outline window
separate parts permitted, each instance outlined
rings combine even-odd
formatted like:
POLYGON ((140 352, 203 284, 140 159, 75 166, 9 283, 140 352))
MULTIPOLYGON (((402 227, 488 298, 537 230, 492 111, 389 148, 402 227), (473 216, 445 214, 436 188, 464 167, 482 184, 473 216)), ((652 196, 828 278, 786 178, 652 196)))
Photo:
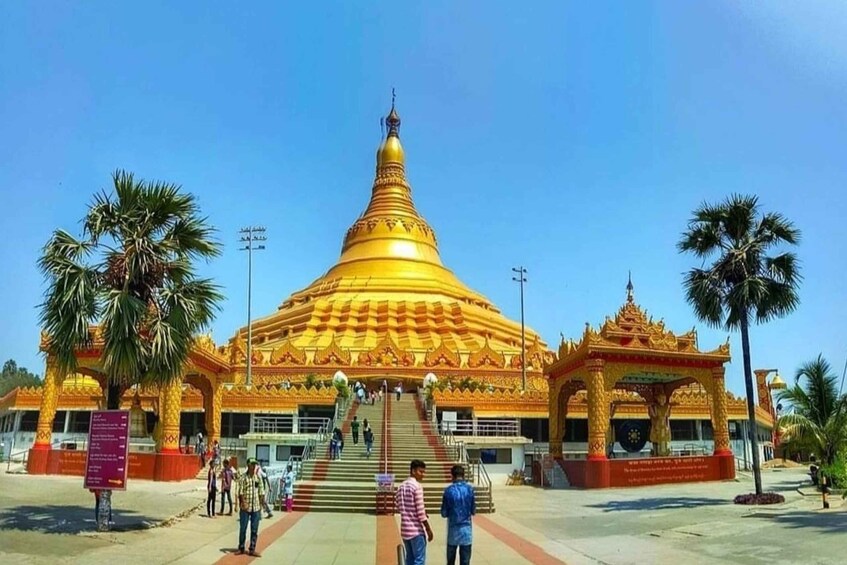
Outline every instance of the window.
POLYGON ((472 460, 480 459, 485 464, 512 464, 512 450, 509 448, 485 448, 483 449, 468 449, 468 457, 472 460))
POLYGON ((588 442, 588 423, 586 419, 568 419, 565 424, 565 431, 563 441, 568 442, 588 442))
POLYGON ((270 457, 270 444, 258 444, 256 447, 256 458, 261 466, 264 467, 268 466, 270 457))
POLYGON ((522 418, 520 421, 520 427, 521 435, 537 442, 545 442, 549 441, 549 435, 548 431, 549 421, 547 418, 522 418))
POLYGON ((289 446, 285 445, 276 445, 276 462, 284 462, 288 461, 288 460, 291 455, 291 450, 289 446))
POLYGON ((670 420, 671 438, 674 441, 692 441, 696 440, 695 422, 692 420, 670 420))
POLYGON ((64 432, 64 428, 66 415, 66 411, 57 411, 55 414, 53 423, 52 432, 55 433, 60 433, 64 432))
POLYGON ((39 415, 39 411, 24 411, 21 420, 20 431, 27 432, 35 432, 37 429, 37 424, 39 415))

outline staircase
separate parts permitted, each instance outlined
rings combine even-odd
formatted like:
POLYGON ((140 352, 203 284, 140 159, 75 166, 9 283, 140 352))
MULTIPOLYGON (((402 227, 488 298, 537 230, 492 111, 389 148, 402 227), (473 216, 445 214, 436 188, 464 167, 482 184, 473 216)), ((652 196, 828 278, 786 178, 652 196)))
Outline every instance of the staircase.
MULTIPOLYGON (((316 458, 303 463, 301 479, 295 484, 294 509, 302 511, 352 512, 375 513, 376 493, 375 474, 390 473, 395 475, 395 485, 409 477, 409 465, 412 459, 421 459, 427 463, 427 471, 423 482, 425 503, 429 514, 439 514, 443 489, 451 482, 450 469, 454 462, 426 419, 416 396, 407 392, 398 403, 394 394, 386 395, 384 400, 373 405, 353 405, 344 422, 344 447, 340 460, 330 461, 326 443, 316 458), (349 426, 354 415, 362 424, 366 418, 374 433, 374 445, 370 459, 366 455, 361 426, 358 445, 353 444, 349 426)), ((494 508, 490 503, 490 490, 477 488, 477 511, 481 513, 494 508)), ((471 479, 470 469, 466 468, 466 476, 471 479)))

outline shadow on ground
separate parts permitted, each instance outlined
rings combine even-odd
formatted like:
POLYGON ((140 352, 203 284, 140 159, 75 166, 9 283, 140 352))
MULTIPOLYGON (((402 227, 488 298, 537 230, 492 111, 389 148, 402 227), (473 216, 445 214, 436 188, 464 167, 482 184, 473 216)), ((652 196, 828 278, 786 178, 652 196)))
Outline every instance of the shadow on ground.
POLYGON ((847 529, 847 512, 819 512, 798 511, 778 514, 771 514, 763 512, 755 512, 745 517, 749 518, 767 520, 776 525, 780 525, 790 528, 814 528, 826 533, 838 533, 843 534, 847 529))
MULTIPOLYGON (((77 505, 57 506, 53 505, 41 506, 20 506, 0 509, 0 530, 14 530, 36 531, 45 533, 70 534, 95 531, 93 503, 91 507, 84 507, 77 505)), ((128 531, 148 528, 156 524, 156 519, 130 511, 121 509, 113 511, 113 522, 112 531, 128 531)))
POLYGON ((659 497, 655 498, 643 498, 639 499, 611 501, 599 504, 587 505, 588 507, 600 509, 606 512, 680 509, 731 504, 731 501, 715 498, 693 497, 659 497))

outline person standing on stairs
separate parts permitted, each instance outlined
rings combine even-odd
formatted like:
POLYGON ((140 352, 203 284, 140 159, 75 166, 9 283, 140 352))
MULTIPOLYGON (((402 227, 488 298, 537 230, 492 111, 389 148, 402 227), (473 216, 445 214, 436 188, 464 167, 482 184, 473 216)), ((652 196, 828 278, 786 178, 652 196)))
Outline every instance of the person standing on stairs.
POLYGON ((357 416, 354 415, 351 424, 351 429, 354 446, 358 444, 360 423, 358 421, 357 416))
POLYGON ((396 398, 397 403, 401 400, 401 396, 403 391, 402 383, 398 382, 395 388, 396 398))
POLYGON ((453 465, 451 469, 452 484, 444 490, 440 512, 442 517, 447 518, 448 522, 447 535, 447 565, 454 565, 458 548, 460 565, 470 565, 472 542, 472 517, 475 513, 475 494, 473 489, 465 480, 465 468, 461 465, 453 465))
POLYGON ((426 544, 433 541, 433 534, 426 512, 422 482, 426 472, 426 465, 423 461, 416 459, 410 462, 410 477, 400 484, 395 494, 395 505, 401 516, 401 534, 406 556, 405 565, 425 565, 426 559, 426 544))
POLYGON ((373 432, 366 419, 365 418, 363 432, 363 437, 365 445, 366 451, 366 457, 369 458, 371 454, 373 446, 374 436, 373 432))

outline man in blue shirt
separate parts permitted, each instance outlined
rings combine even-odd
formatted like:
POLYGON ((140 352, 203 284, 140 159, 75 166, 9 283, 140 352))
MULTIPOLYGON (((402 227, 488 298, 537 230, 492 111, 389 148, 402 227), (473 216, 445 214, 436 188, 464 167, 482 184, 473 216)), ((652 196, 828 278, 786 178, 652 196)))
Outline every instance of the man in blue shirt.
POLYGON ((472 542, 472 517, 475 513, 475 496, 473 488, 465 480, 465 471, 463 465, 454 465, 451 469, 452 484, 446 488, 443 494, 441 509, 441 516, 448 519, 447 540, 447 565, 454 565, 458 547, 460 565, 470 565, 472 542))

